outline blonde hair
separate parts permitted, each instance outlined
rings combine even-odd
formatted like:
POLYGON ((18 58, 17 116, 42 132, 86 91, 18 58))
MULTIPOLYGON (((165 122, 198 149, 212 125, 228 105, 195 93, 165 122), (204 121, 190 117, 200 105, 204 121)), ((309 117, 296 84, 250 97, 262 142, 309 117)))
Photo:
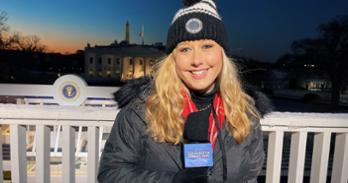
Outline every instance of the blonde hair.
MULTIPOLYGON (((154 81, 154 86, 149 97, 147 99, 145 105, 145 114, 148 125, 148 131, 156 142, 160 143, 165 142, 175 144, 179 144, 183 135, 184 121, 182 114, 185 103, 184 99, 181 93, 183 88, 189 94, 189 89, 186 87, 178 76, 175 70, 175 62, 172 53, 165 58, 161 60, 155 68, 154 81)), ((227 128, 231 136, 235 139, 237 143, 242 143, 250 132, 251 126, 251 120, 249 117, 253 116, 260 119, 260 116, 255 108, 253 99, 243 91, 235 64, 234 62, 223 53, 223 66, 217 81, 219 84, 219 88, 223 102, 225 112, 227 128)))

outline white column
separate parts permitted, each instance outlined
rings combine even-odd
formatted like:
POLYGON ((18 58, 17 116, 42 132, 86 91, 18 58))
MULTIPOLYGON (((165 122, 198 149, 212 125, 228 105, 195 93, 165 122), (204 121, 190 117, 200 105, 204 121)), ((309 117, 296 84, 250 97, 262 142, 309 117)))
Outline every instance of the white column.
POLYGON ((308 132, 302 131, 300 132, 292 133, 290 151, 289 168, 288 179, 288 183, 302 183, 303 179, 304 169, 305 155, 306 151, 307 133, 308 132))
POLYGON ((62 157, 63 168, 62 173, 63 171, 63 183, 74 183, 75 181, 75 130, 73 127, 65 125, 64 127, 63 125, 63 146, 62 152, 63 158, 62 157))
POLYGON ((87 167, 88 165, 87 173, 88 177, 87 178, 88 183, 93 183, 97 182, 98 160, 99 162, 99 131, 98 127, 92 126, 94 127, 88 127, 88 158, 87 167))
POLYGON ((36 182, 39 183, 49 183, 50 181, 50 131, 51 131, 49 127, 44 125, 37 125, 36 128, 36 145, 37 143, 36 150, 36 182))
POLYGON ((320 132, 322 133, 317 133, 314 135, 314 139, 313 154, 312 159, 311 170, 310 183, 325 183, 327 178, 327 174, 328 162, 330 146, 331 133, 329 132, 320 132))
POLYGON ((11 161, 11 174, 12 182, 15 183, 23 183, 27 182, 27 167, 26 146, 26 130, 24 126, 16 124, 12 124, 11 126, 10 124, 10 133, 11 161))
POLYGON ((334 183, 347 183, 348 181, 348 133, 347 133, 336 134, 335 151, 332 171, 332 175, 331 182, 334 183))
POLYGON ((266 183, 278 183, 280 182, 281 164, 282 158, 283 140, 284 132, 282 131, 272 131, 274 132, 270 132, 268 142, 268 149, 266 175, 266 183))

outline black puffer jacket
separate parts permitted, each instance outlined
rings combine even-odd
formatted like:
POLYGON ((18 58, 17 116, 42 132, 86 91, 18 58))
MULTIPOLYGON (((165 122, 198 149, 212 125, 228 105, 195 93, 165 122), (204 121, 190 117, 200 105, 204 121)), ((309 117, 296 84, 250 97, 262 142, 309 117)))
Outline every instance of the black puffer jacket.
MULTIPOLYGON (((119 183, 125 182, 130 183, 154 183, 156 182, 171 183, 176 172, 183 168, 183 164, 181 156, 181 146, 164 143, 156 143, 146 131, 147 126, 144 116, 144 102, 150 90, 151 84, 151 80, 147 78, 143 78, 139 80, 135 80, 127 84, 123 87, 115 94, 115 98, 122 109, 118 114, 113 127, 102 154, 101 159, 98 177, 98 182, 119 183)), ((260 125, 258 121, 254 120, 252 132, 242 144, 237 144, 234 139, 229 136, 226 128, 222 128, 222 138, 225 145, 227 164, 227 174, 228 182, 255 182, 264 162, 264 155, 263 142, 260 125)), ((208 176, 208 182, 222 182, 222 154, 218 143, 217 142, 213 153, 214 165, 209 171, 208 176)), ((270 106, 266 96, 249 88, 248 94, 253 97, 256 105, 262 115, 270 111, 270 106)))

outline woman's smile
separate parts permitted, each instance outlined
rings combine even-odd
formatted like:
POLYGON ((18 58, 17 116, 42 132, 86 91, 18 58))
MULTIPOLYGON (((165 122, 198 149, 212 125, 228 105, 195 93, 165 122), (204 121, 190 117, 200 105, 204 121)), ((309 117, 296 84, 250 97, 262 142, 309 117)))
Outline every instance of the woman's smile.
POLYGON ((193 75, 191 76, 195 79, 203 79, 208 75, 209 69, 201 69, 200 70, 196 70, 188 71, 193 75))

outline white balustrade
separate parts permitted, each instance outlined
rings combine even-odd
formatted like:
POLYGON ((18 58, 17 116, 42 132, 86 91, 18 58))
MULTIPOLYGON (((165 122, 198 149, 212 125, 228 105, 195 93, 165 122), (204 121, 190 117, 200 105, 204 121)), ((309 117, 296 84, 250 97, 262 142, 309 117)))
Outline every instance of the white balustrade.
MULTIPOLYGON (((87 168, 88 182, 96 182, 100 151, 99 145, 101 141, 102 134, 99 134, 99 129, 111 128, 118 111, 116 108, 75 107, 27 105, 0 104, 0 126, 10 126, 11 165, 12 182, 19 183, 28 181, 27 168, 27 157, 32 156, 36 156, 35 178, 35 182, 41 182, 46 183, 50 182, 50 157, 62 156, 62 182, 72 183, 76 181, 75 166, 76 155, 80 155, 80 157, 87 157, 87 168), (75 136, 79 129, 82 134, 82 127, 88 127, 87 134, 88 152, 81 153, 81 148, 76 146, 75 136), (26 132, 29 126, 35 126, 35 150, 26 151, 26 147, 27 143, 26 132), (50 139, 51 135, 56 130, 55 139, 52 144, 50 139), (62 152, 57 151, 61 145, 62 152), (58 127, 53 131, 53 126, 58 127), (60 146, 59 144, 60 139, 62 141, 60 146), (51 153, 51 146, 53 151, 51 153)), ((2 158, 0 158, 0 165, 3 163, 2 158)), ((1 173, 4 167, 0 166, 1 173)), ((2 153, 2 145, 0 149, 2 153)), ((0 182, 4 178, 1 177, 0 182)), ((82 143, 80 138, 80 144, 82 143)))
POLYGON ((274 112, 261 121, 263 131, 268 133, 268 142, 266 176, 266 183, 276 183, 280 182, 281 171, 281 166, 283 147, 283 132, 291 133, 291 139, 289 165, 286 169, 289 170, 284 174, 288 176, 288 183, 299 183, 303 182, 307 137, 309 133, 314 134, 314 136, 310 178, 310 182, 320 183, 326 181, 328 173, 328 164, 331 138, 331 134, 336 134, 336 140, 335 145, 333 167, 331 171, 331 182, 336 183, 347 183, 348 179, 348 114, 309 113, 287 113, 274 112))
MULTIPOLYGON (((12 183, 28 182, 27 167, 27 156, 36 156, 36 174, 35 182, 50 182, 50 157, 62 156, 62 174, 61 181, 68 183, 77 182, 75 166, 77 158, 87 157, 87 182, 94 183, 96 180, 99 158, 101 154, 103 133, 108 133, 118 112, 117 108, 87 107, 38 106, 0 104, 0 124, 3 128, 10 125, 11 166, 12 178, 12 183), (26 150, 26 133, 28 126, 35 126, 35 133, 36 146, 35 151, 30 150, 26 150), (81 132, 86 132, 87 149, 77 147, 77 138, 80 126, 81 132), (61 136, 59 141, 56 139, 51 141, 51 137, 55 138, 61 136), (56 134, 50 135, 54 130, 56 134), (60 152, 59 147, 62 148, 60 152)), ((284 113, 274 112, 267 116, 261 120, 262 129, 268 137, 266 177, 266 182, 274 183, 279 182, 282 175, 284 174, 288 175, 288 182, 294 183, 298 183, 302 182, 304 176, 306 145, 310 134, 314 136, 310 178, 311 182, 326 182, 326 178, 331 175, 331 182, 338 183, 346 183, 348 176, 348 114, 299 113, 284 113), (284 139, 289 132, 291 135, 289 166, 285 168, 287 171, 282 168, 282 159, 287 159, 283 157, 284 139), (331 135, 335 135, 335 144, 332 170, 328 169, 331 135)), ((1 155, 0 157, 0 171, 3 171, 1 155)), ((79 144, 86 143, 80 140, 79 144)))

